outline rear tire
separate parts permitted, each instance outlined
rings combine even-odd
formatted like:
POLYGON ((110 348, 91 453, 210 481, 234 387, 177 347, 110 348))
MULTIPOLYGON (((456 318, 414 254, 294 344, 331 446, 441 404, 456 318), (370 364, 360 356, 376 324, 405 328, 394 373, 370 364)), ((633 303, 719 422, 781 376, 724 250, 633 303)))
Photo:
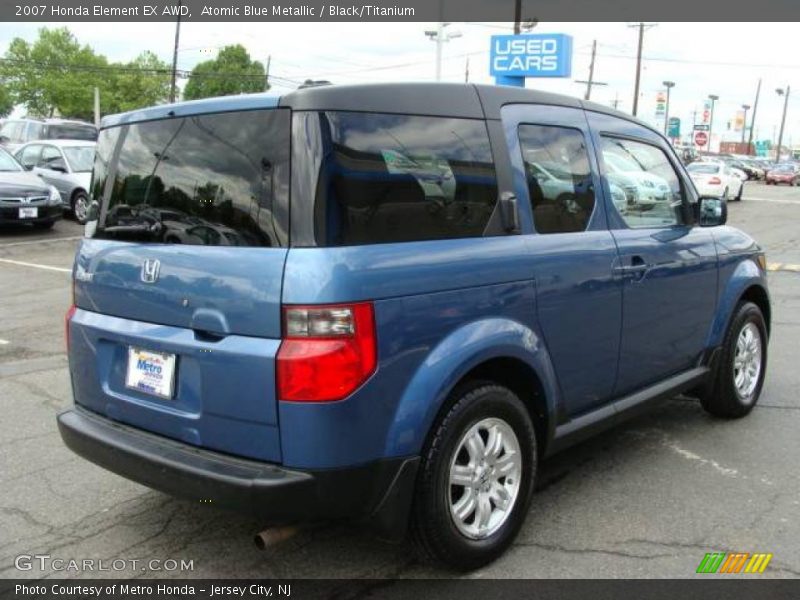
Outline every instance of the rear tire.
POLYGON ((737 196, 736 195, 735 200, 740 202, 742 199, 742 197, 744 185, 743 182, 739 189, 737 196))
POLYGON ((713 378, 699 397, 703 408, 712 415, 723 418, 739 418, 748 414, 756 404, 759 398, 765 377, 767 361, 767 334, 766 325, 760 308, 752 302, 741 302, 737 306, 722 345, 713 378))
POLYGON ((501 555, 513 541, 525 519, 533 491, 537 465, 536 436, 531 418, 524 404, 511 390, 487 381, 478 381, 456 390, 454 403, 434 429, 432 436, 423 453, 411 517, 411 537, 422 560, 460 571, 476 569, 493 561, 501 555))

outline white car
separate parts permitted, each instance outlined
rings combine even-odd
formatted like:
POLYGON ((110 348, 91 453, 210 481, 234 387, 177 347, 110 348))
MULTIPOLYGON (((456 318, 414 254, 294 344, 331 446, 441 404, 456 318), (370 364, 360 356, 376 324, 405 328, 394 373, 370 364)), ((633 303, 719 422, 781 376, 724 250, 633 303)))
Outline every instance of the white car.
POLYGON ((696 162, 688 165, 687 170, 700 196, 712 196, 726 199, 741 200, 744 183, 743 179, 733 173, 732 169, 723 163, 717 162, 707 162, 696 162))
POLYGON ((668 183, 662 178, 645 170, 638 164, 632 160, 617 153, 603 151, 603 159, 610 174, 621 176, 635 184, 637 188, 636 198, 635 202, 642 208, 652 208, 658 202, 662 202, 668 199, 671 193, 668 183))

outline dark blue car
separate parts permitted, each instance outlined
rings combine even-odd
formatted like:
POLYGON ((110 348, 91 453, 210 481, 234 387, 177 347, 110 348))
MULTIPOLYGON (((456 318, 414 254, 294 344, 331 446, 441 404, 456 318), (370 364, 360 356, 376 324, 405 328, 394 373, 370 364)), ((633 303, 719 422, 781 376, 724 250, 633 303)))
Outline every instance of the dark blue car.
POLYGON ((408 529, 425 557, 459 569, 475 568, 496 558, 511 542, 527 515, 540 459, 675 393, 692 393, 716 417, 742 417, 755 406, 764 381, 770 320, 764 253, 749 236, 725 225, 727 207, 721 198, 701 198, 663 135, 624 114, 581 100, 522 89, 466 85, 317 86, 281 96, 249 95, 162 106, 105 118, 102 124, 91 187, 93 214, 74 264, 74 303, 66 318, 75 407, 58 416, 61 435, 72 450, 107 469, 167 493, 251 512, 269 525, 320 519, 360 519, 388 538, 401 539, 408 529))

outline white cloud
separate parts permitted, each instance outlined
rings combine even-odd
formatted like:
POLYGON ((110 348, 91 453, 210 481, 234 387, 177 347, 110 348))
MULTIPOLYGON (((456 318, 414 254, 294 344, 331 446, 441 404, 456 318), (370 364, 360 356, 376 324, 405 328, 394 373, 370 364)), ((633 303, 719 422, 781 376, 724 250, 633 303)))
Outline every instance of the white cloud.
MULTIPOLYGON (((639 115, 651 121, 656 93, 665 79, 677 82, 672 94, 671 115, 682 118, 684 130, 709 93, 719 94, 714 129, 732 140, 738 137, 726 127, 743 103, 753 104, 758 77, 764 79, 755 130, 760 138, 771 138, 778 127, 783 104, 774 89, 794 84, 795 93, 789 104, 785 141, 800 145, 800 60, 789 44, 797 35, 797 23, 660 23, 646 31, 639 115)), ((436 25, 428 23, 187 23, 182 23, 179 67, 186 70, 212 55, 220 46, 241 42, 255 58, 265 61, 270 54, 274 89, 283 92, 307 78, 328 79, 336 83, 383 81, 431 81, 434 77, 434 45, 423 33, 436 25)), ((569 33, 574 36, 573 78, 565 80, 549 79, 529 80, 527 86, 581 97, 586 89, 572 80, 587 78, 591 40, 598 40, 595 79, 609 84, 594 89, 592 99, 608 105, 618 96, 621 110, 631 110, 634 78, 637 31, 624 23, 541 23, 536 31, 569 33)), ((70 28, 76 36, 113 60, 129 60, 147 48, 171 62, 174 23, 70 23, 70 28)), ((467 58, 472 82, 492 83, 488 70, 489 36, 510 31, 509 24, 454 23, 462 35, 444 46, 443 80, 464 81, 467 58)), ((0 27, 0 53, 16 35, 33 40, 39 25, 2 23, 0 27)))

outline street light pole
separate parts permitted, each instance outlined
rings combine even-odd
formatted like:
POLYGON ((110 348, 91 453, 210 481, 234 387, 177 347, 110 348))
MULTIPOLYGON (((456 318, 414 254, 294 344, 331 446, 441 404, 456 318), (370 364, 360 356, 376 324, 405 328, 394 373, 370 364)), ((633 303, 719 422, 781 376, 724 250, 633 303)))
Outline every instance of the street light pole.
POLYGON ((664 133, 666 137, 668 130, 669 117, 670 103, 670 94, 671 88, 675 86, 675 83, 671 81, 664 81, 662 82, 665 87, 667 92, 665 112, 665 116, 664 133))
POLYGON ((445 28, 452 23, 446 22, 439 22, 436 30, 426 30, 424 34, 436 43, 436 63, 435 76, 437 82, 441 80, 442 56, 443 44, 455 38, 461 37, 461 33, 457 31, 445 32, 445 28))
POLYGON ((789 95, 790 95, 790 86, 786 86, 785 94, 783 89, 775 89, 779 96, 784 96, 784 104, 782 117, 776 153, 776 162, 780 162, 780 157, 787 111, 789 95))
POLYGON ((711 94, 708 96, 711 101, 710 116, 709 123, 708 146, 708 151, 711 152, 712 140, 713 125, 715 102, 719 99, 718 95, 711 94))
MULTIPOLYGON (((747 111, 752 107, 747 104, 742 104, 742 108, 744 112, 742 130, 742 134, 741 141, 743 145, 745 142, 745 136, 747 128, 747 111)), ((747 153, 749 155, 749 148, 747 153)))

